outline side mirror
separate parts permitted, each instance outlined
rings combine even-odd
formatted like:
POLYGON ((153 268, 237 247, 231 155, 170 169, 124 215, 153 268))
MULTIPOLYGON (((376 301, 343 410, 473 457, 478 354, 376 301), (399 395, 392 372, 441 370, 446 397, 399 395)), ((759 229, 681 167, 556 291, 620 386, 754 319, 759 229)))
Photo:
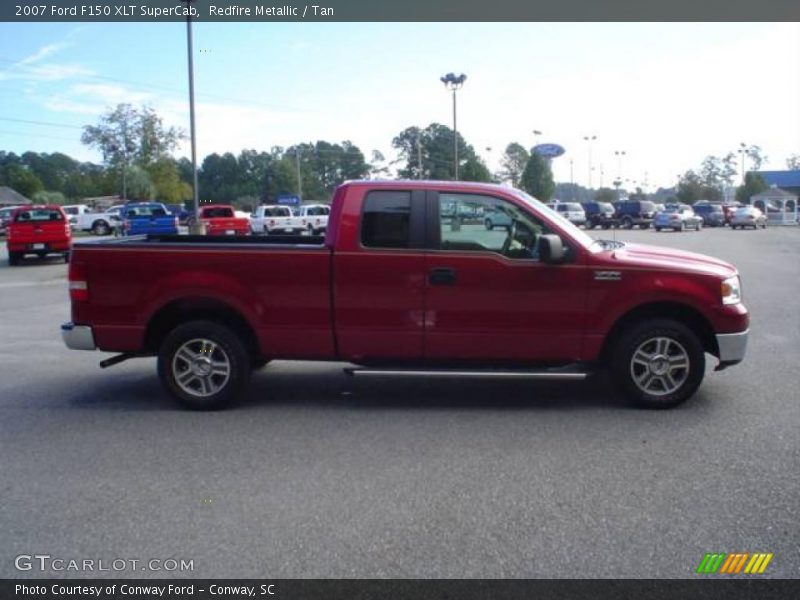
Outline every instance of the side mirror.
POLYGON ((557 235, 549 234, 539 235, 537 246, 538 254, 541 261, 548 264, 559 264, 563 262, 565 257, 564 247, 561 238, 557 235))

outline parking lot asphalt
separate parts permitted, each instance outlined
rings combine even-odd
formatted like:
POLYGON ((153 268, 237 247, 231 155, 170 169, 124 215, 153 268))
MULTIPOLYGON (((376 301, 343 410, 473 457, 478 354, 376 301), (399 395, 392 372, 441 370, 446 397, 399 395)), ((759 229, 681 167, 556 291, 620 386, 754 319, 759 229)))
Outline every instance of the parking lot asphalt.
POLYGON ((194 414, 176 408, 160 389, 153 359, 135 360, 101 371, 99 353, 69 351, 62 345, 58 326, 69 318, 64 263, 28 259, 22 267, 8 268, 3 249, 0 266, 0 577, 86 576, 303 577, 690 577, 706 552, 774 552, 766 577, 800 577, 800 228, 771 228, 763 232, 708 228, 699 233, 603 232, 603 237, 666 245, 710 254, 733 262, 742 273, 745 302, 752 314, 751 339, 745 363, 720 373, 709 372, 697 395, 675 410, 651 412, 628 408, 603 383, 555 384, 445 380, 350 380, 337 364, 276 362, 255 374, 246 400, 234 410, 194 414), (49 572, 15 570, 15 556, 40 553, 67 559, 193 559, 194 571, 49 572))

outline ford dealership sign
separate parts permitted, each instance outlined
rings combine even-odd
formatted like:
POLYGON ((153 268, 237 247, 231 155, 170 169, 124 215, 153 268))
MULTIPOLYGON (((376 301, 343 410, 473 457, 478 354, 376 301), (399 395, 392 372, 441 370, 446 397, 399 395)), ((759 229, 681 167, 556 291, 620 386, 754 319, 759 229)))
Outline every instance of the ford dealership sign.
POLYGON ((550 159, 558 157, 565 153, 565 149, 561 145, 550 143, 543 143, 545 144, 540 144, 534 147, 532 151, 546 158, 550 159))

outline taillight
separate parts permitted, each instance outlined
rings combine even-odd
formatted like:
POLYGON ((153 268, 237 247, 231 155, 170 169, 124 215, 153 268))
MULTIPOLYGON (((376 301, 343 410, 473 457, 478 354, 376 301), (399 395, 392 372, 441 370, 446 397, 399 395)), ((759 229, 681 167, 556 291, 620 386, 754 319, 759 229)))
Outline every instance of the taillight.
POLYGON ((68 277, 70 297, 72 301, 88 301, 89 297, 88 281, 85 267, 83 263, 78 263, 71 261, 69 266, 68 277))
POLYGON ((179 219, 176 215, 176 217, 174 217, 174 226, 177 230, 179 226, 179 219))

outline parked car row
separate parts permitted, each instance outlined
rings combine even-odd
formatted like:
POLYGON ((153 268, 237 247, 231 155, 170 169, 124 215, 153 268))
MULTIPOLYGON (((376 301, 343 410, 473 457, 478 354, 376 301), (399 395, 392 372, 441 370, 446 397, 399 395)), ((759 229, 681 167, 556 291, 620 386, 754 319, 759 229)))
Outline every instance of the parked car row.
POLYGON ((326 231, 331 208, 324 204, 311 204, 301 206, 295 209, 284 205, 269 204, 259 206, 252 214, 250 218, 250 228, 253 234, 301 234, 306 232, 312 235, 318 235, 326 231))
MULTIPOLYGON (((646 229, 652 226, 658 231, 669 229, 682 231, 688 229, 699 230, 703 227, 712 227, 732 225, 736 215, 743 207, 738 203, 728 203, 700 200, 690 206, 685 204, 659 204, 645 200, 623 200, 615 202, 551 202, 547 206, 560 214, 576 226, 584 226, 588 229, 619 227, 629 229, 636 227, 646 229)), ((751 221, 746 215, 753 215, 757 227, 766 226, 766 217, 760 219, 753 213, 746 210, 745 220, 737 220, 737 226, 750 226, 751 221)), ((486 227, 490 230, 490 223, 487 218, 486 227)), ((491 224, 498 224, 495 218, 491 224)))

